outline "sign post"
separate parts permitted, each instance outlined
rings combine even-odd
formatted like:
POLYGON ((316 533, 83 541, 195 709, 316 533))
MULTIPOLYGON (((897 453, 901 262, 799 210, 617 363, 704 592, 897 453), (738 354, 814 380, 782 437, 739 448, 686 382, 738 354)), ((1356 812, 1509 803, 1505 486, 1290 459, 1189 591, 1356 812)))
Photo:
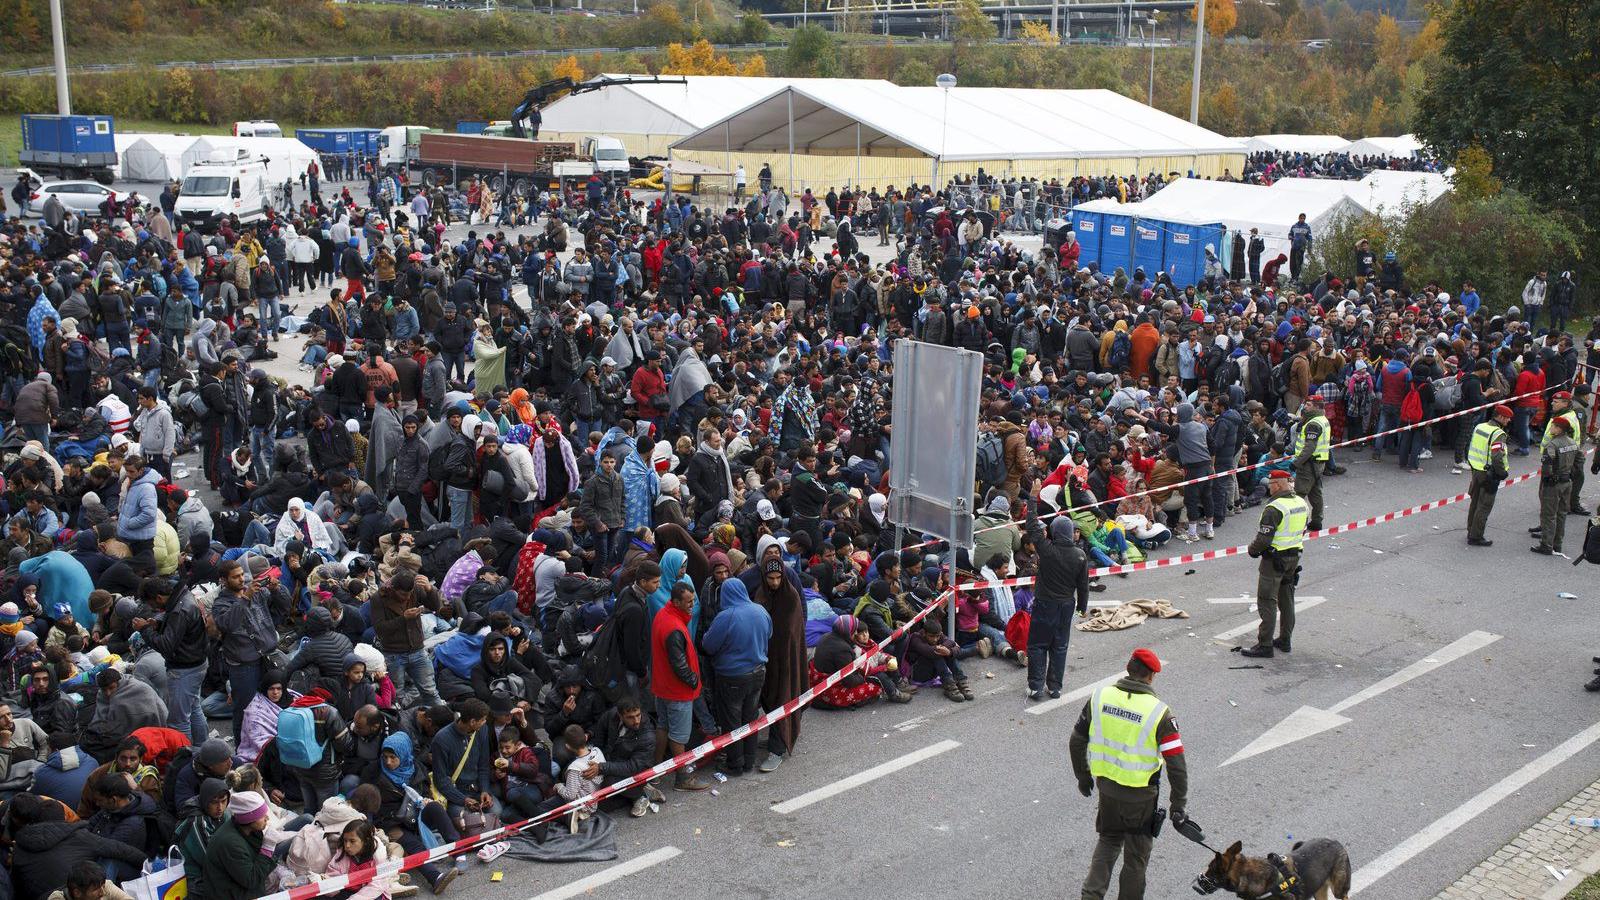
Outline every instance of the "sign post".
MULTIPOLYGON (((948 575, 952 588, 956 583, 956 549, 973 549, 973 494, 976 464, 978 408, 984 357, 973 351, 902 339, 893 348, 894 369, 888 519, 897 524, 949 542, 948 575)), ((948 612, 948 635, 955 637, 955 593, 952 589, 948 612)))

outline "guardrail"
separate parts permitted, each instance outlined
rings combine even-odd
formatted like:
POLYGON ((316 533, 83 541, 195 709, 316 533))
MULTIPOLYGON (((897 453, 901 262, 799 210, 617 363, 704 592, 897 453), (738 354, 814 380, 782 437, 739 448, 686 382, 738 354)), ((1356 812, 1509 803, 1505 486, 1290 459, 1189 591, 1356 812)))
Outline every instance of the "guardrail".
MULTIPOLYGON (((243 69, 272 68, 315 65, 344 65, 370 63, 435 61, 470 58, 522 58, 597 53, 657 52, 661 47, 640 45, 616 47, 589 47, 478 51, 461 51, 355 56, 285 57, 199 61, 172 61, 152 64, 118 63, 81 65, 68 67, 69 74, 106 73, 143 69, 164 70, 177 68, 194 69, 243 69)), ((768 50, 787 46, 779 43, 714 44, 717 50, 728 51, 768 50)), ((53 74, 54 66, 37 66, 0 72, 0 77, 27 77, 53 74)))

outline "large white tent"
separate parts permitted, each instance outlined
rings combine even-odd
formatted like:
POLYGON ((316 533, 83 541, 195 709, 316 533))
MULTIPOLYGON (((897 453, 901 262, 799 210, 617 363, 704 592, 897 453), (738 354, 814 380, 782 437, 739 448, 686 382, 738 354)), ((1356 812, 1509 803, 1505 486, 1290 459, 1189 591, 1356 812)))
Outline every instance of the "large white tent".
POLYGON ((1386 158, 1415 158, 1422 149, 1421 143, 1413 133, 1394 137, 1369 137, 1354 141, 1341 148, 1339 152, 1357 156, 1374 156, 1386 158))
POLYGON ((1245 139, 1245 153, 1272 152, 1304 153, 1318 155, 1340 151, 1350 143, 1348 139, 1335 135, 1268 134, 1255 136, 1245 139))
POLYGON ((924 182, 981 169, 995 176, 1070 177, 1081 174, 1193 172, 1210 176, 1243 166, 1239 143, 1111 91, 904 87, 881 81, 814 80, 783 85, 775 92, 729 114, 672 144, 673 155, 728 166, 742 162, 752 171, 769 162, 777 181, 792 188, 924 182))
MULTIPOLYGON (((789 85, 830 81, 826 79, 683 75, 684 83, 614 85, 588 92, 563 97, 541 110, 540 140, 579 141, 585 136, 606 135, 620 139, 632 156, 665 156, 670 144, 789 85)), ((884 84, 888 82, 849 79, 833 79, 844 84, 884 84)), ((597 77, 624 77, 612 74, 597 77)))
MULTIPOLYGON (((1154 221, 1221 223, 1230 231, 1248 233, 1251 228, 1256 228, 1266 244, 1265 261, 1289 250, 1288 232, 1303 212, 1315 238, 1342 216, 1357 216, 1361 209, 1345 194, 1340 182, 1326 181, 1320 183, 1330 187, 1302 188, 1295 186, 1281 188, 1194 179, 1178 179, 1140 203, 1121 204, 1110 198, 1093 201, 1079 208, 1097 212, 1112 213, 1154 221)), ((1227 255, 1228 246, 1218 247, 1219 254, 1227 255)))
POLYGON ((195 156, 196 137, 191 135, 165 134, 137 134, 137 139, 121 152, 122 169, 121 177, 130 181, 161 182, 181 179, 189 166, 200 157, 195 156))
POLYGON ((1450 190, 1449 177, 1440 173, 1379 170, 1369 173, 1359 181, 1301 178, 1282 178, 1271 186, 1271 190, 1300 195, 1308 194, 1339 195, 1347 196, 1364 211, 1393 216, 1403 215, 1414 207, 1431 203, 1450 190))

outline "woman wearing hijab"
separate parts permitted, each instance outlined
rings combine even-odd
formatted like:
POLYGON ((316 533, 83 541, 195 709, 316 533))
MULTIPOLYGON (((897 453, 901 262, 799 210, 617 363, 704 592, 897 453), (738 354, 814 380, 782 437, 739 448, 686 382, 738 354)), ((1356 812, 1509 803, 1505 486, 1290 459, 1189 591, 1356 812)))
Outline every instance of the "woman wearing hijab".
POLYGON ((257 692, 245 709, 242 720, 239 743, 236 758, 246 763, 255 763, 267 743, 276 737, 280 711, 288 707, 294 697, 287 687, 287 677, 282 669, 272 669, 263 673, 257 692))
POLYGON ((298 497, 293 497, 288 500, 286 513, 280 518, 275 529, 273 542, 274 550, 280 557, 284 554, 289 541, 296 540, 315 550, 329 552, 333 549, 332 540, 320 516, 306 507, 304 500, 298 497))
MULTIPOLYGON (((764 710, 771 711, 796 698, 809 687, 809 666, 805 641, 805 605, 799 592, 791 582, 780 558, 764 556, 759 564, 759 584, 751 594, 753 601, 767 610, 773 621, 773 631, 769 644, 767 673, 761 693, 761 702, 764 710)), ((760 772, 769 773, 778 769, 786 755, 792 751, 798 738, 802 708, 797 710, 792 715, 775 723, 769 730, 767 740, 768 756, 759 766, 760 772)))
MULTIPOLYGON (((373 818, 378 828, 399 830, 398 842, 408 855, 425 851, 428 846, 421 837, 421 828, 426 827, 446 844, 459 840, 460 836, 442 804, 432 800, 423 800, 418 788, 428 786, 428 774, 416 765, 412 738, 404 732, 397 732, 384 739, 380 756, 382 775, 376 782, 380 797, 379 811, 373 818), (421 801, 407 804, 408 794, 421 801)), ((431 862, 418 866, 418 871, 427 881, 434 895, 440 895, 459 872, 453 865, 442 869, 431 862)))
MULTIPOLYGON (((890 666, 890 657, 880 652, 861 669, 847 676, 837 684, 817 697, 817 705, 827 708, 847 709, 863 705, 883 695, 893 702, 904 703, 911 701, 911 694, 897 690, 894 685, 894 673, 890 666)), ((853 663, 873 642, 865 623, 851 615, 840 615, 834 621, 830 631, 818 644, 810 673, 812 683, 817 684, 853 663)))
POLYGON ((524 387, 519 387, 512 390, 507 399, 507 403, 510 407, 510 415, 515 417, 513 424, 533 425, 536 421, 537 411, 533 403, 529 399, 529 392, 524 387))

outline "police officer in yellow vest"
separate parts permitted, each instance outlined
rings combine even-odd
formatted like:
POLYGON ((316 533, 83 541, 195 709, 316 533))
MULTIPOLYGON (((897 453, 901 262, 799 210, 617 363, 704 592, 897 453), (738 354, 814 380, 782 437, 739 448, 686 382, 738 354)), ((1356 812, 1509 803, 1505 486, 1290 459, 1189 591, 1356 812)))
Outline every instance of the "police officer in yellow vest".
MULTIPOLYGON (((1563 389, 1552 395, 1550 413, 1538 448, 1541 452, 1554 435, 1555 423, 1560 418, 1568 421, 1569 435, 1580 448, 1579 463, 1573 467, 1568 514, 1577 515, 1588 515, 1582 507, 1580 496, 1584 483, 1584 476, 1581 453, 1585 432, 1581 407, 1575 405, 1576 395, 1563 389)), ((1578 391, 1587 395, 1588 385, 1579 385, 1578 391)))
POLYGON ((1158 809, 1161 768, 1168 770, 1171 817, 1175 825, 1186 821, 1187 771, 1181 739, 1173 715, 1152 691, 1153 675, 1161 670, 1160 660, 1150 649, 1136 648, 1126 666, 1127 676, 1093 693, 1074 728, 1068 747, 1081 794, 1087 797, 1098 787, 1100 795, 1096 826, 1099 837, 1081 893, 1082 900, 1101 900, 1106 896, 1119 855, 1123 857, 1118 893, 1119 900, 1142 900, 1153 839, 1161 821, 1158 809))
POLYGON ((1479 424, 1472 432, 1467 451, 1467 460, 1470 471, 1467 544, 1477 547, 1490 547, 1494 542, 1484 537, 1488 518, 1493 508, 1499 486, 1508 475, 1506 433, 1504 429, 1514 415, 1512 409, 1504 405, 1495 405, 1490 420, 1479 424))
POLYGON ((1243 656, 1255 658, 1271 658, 1276 650, 1291 652, 1291 639, 1294 623, 1294 591, 1298 578, 1301 554, 1309 528, 1310 504, 1305 498, 1291 491, 1288 472, 1272 471, 1268 483, 1272 498, 1263 510, 1258 531, 1248 548, 1250 557, 1261 559, 1258 571, 1258 611, 1261 619, 1256 645, 1240 651, 1243 656))
POLYGON ((1323 508, 1322 478, 1330 458, 1331 426, 1323 411, 1323 400, 1319 394, 1313 393, 1305 399, 1300 412, 1302 422, 1295 435, 1291 455, 1293 460, 1295 493, 1309 500, 1310 516, 1309 527, 1313 530, 1322 528, 1323 508))

